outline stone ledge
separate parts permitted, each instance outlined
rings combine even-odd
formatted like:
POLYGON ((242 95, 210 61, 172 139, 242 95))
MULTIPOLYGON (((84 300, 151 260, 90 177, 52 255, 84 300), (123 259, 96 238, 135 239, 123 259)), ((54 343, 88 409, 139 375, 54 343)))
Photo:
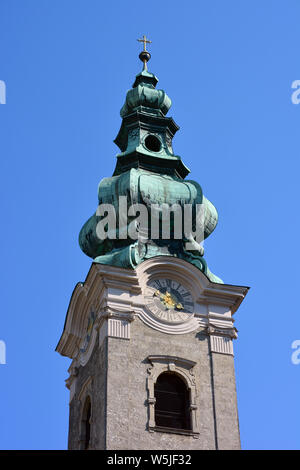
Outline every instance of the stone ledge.
POLYGON ((156 432, 167 433, 184 435, 189 436, 196 438, 199 438, 199 432, 195 432, 191 430, 185 430, 181 429, 173 428, 158 426, 149 426, 149 432, 156 432))

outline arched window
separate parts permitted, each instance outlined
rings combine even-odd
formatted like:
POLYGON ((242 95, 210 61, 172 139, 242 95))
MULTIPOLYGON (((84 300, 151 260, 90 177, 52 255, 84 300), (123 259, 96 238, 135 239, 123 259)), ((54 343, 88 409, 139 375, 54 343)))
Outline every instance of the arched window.
POLYGON ((82 419, 82 440, 81 438, 82 445, 82 449, 87 450, 90 448, 91 432, 91 402, 90 397, 87 397, 83 410, 82 419))
POLYGON ((160 374, 154 386, 155 406, 155 425, 159 427, 172 428, 183 430, 191 430, 190 403, 189 391, 185 383, 177 374, 166 372, 160 374))

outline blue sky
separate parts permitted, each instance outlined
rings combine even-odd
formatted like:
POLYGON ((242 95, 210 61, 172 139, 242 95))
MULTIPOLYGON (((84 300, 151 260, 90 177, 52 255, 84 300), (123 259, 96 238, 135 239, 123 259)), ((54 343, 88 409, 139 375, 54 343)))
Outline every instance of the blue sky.
POLYGON ((300 78, 299 44, 300 40, 299 20, 300 6, 298 1, 255 0, 175 1, 132 2, 80 0, 2 0, 0 6, 0 80, 6 81, 6 105, 0 105, 1 279, 0 339, 7 344, 7 363, 0 366, 0 449, 65 449, 67 445, 68 417, 68 392, 64 385, 70 361, 55 352, 71 294, 76 283, 85 279, 91 262, 78 248, 78 234, 82 225, 97 207, 97 185, 101 178, 112 175, 118 150, 113 142, 121 123, 119 111, 141 65, 138 56, 140 46, 136 39, 145 33, 152 40, 149 70, 159 77, 158 87, 166 90, 173 103, 168 115, 173 117, 181 128, 174 140, 174 150, 191 170, 190 177, 201 184, 205 195, 215 204, 219 214, 219 225, 205 244, 206 259, 211 270, 229 284, 249 285, 251 289, 235 318, 240 337, 234 344, 241 437, 243 449, 300 449, 299 423, 300 415, 299 395, 300 367, 291 363, 292 342, 300 338, 299 305, 299 135, 300 105, 291 104, 292 82, 300 78))

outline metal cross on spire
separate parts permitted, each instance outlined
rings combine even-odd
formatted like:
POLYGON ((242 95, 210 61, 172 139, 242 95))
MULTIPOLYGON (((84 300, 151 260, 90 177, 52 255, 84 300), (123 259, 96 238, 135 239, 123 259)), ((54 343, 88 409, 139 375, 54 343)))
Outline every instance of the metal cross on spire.
POLYGON ((144 47, 142 52, 139 55, 140 60, 143 62, 144 66, 143 70, 147 71, 147 63, 150 59, 151 58, 151 54, 147 51, 146 46, 146 45, 151 43, 153 42, 148 39, 147 39, 145 35, 144 35, 142 39, 137 39, 137 41, 142 42, 144 47))
POLYGON ((147 39, 145 35, 144 35, 142 39, 137 39, 137 41, 142 42, 143 42, 144 47, 144 51, 147 52, 146 46, 147 42, 148 44, 152 43, 152 41, 147 39))

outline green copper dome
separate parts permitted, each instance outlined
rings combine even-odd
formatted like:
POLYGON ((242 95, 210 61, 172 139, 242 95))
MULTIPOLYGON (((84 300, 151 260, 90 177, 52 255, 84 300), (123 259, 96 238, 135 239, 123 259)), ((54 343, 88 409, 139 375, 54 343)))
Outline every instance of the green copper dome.
POLYGON ((127 92, 126 101, 120 112, 121 117, 123 118, 130 113, 141 106, 149 108, 148 112, 162 113, 162 115, 166 115, 171 106, 171 100, 163 90, 156 90, 155 87, 158 81, 157 77, 144 69, 140 74, 137 75, 132 89, 127 92))
MULTIPOLYGON (((80 248, 97 263, 119 266, 132 269, 145 260, 155 256, 169 256, 178 257, 196 266, 213 282, 223 282, 211 273, 203 256, 204 252, 201 242, 211 234, 217 225, 218 215, 212 203, 204 197, 201 186, 197 182, 185 179, 189 172, 179 156, 174 154, 172 140, 179 128, 171 117, 165 117, 171 106, 171 100, 164 91, 155 88, 158 82, 157 77, 148 71, 144 61, 144 70, 136 76, 132 89, 127 92, 125 103, 121 110, 122 124, 119 132, 114 142, 119 146, 121 152, 117 156, 116 168, 112 177, 102 179, 98 188, 98 209, 83 226, 79 235, 80 248), (191 227, 188 231, 185 225, 186 208, 190 210, 191 227), (168 236, 165 236, 164 225, 168 215, 168 236), (199 240, 196 235, 199 226, 202 234, 199 240)), ((140 54, 144 56, 149 52, 140 54)))

